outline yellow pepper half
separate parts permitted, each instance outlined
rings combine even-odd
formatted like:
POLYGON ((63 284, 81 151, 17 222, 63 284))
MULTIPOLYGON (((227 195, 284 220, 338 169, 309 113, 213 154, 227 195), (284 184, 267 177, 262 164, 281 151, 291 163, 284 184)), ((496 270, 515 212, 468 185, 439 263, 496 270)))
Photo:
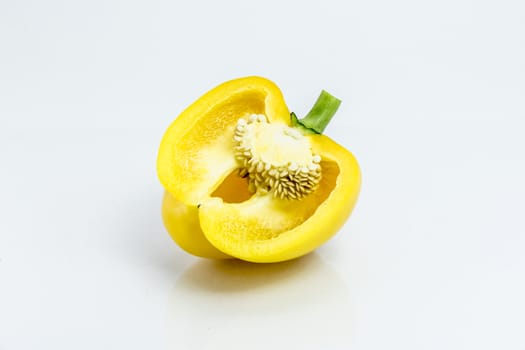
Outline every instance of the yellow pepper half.
POLYGON ((166 131, 160 146, 157 163, 158 176, 165 189, 162 211, 163 221, 170 235, 181 248, 194 255, 210 258, 235 258, 255 262, 275 262, 288 260, 307 254, 325 242, 337 232, 349 216, 356 202, 360 187, 360 172, 358 164, 351 153, 321 133, 341 102, 324 91, 306 118, 299 120, 289 111, 279 88, 269 80, 258 77, 247 77, 226 82, 208 92, 182 112, 166 131))

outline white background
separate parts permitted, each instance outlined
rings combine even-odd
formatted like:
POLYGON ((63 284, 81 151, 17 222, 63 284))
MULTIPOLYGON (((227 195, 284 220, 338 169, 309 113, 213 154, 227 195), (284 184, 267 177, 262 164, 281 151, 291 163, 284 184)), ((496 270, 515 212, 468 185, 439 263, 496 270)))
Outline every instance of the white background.
POLYGON ((0 349, 404 349, 525 349, 525 5, 521 0, 367 1, 62 1, 0 1, 0 349), (160 221, 161 188, 155 173, 156 150, 165 129, 181 110, 210 88, 228 79, 257 74, 274 80, 282 89, 290 109, 303 116, 323 88, 344 101, 326 133, 356 154, 363 171, 362 195, 350 220, 333 240, 306 258, 278 265, 252 265, 238 262, 216 263, 184 254, 168 237, 160 221))

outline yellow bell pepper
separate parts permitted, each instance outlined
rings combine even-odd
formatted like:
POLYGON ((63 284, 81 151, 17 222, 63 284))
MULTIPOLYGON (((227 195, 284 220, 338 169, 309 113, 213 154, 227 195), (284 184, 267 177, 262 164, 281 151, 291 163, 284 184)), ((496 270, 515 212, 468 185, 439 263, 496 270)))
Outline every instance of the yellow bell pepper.
POLYGON ((165 189, 162 211, 163 221, 169 233, 178 245, 191 254, 209 258, 235 258, 255 262, 275 262, 288 260, 307 254, 325 242, 337 232, 349 216, 356 202, 360 187, 360 172, 358 164, 351 153, 321 133, 339 106, 340 101, 324 91, 308 115, 301 120, 289 112, 279 88, 271 81, 258 77, 247 77, 226 82, 208 92, 181 113, 166 131, 160 146, 157 163, 158 176, 165 189))

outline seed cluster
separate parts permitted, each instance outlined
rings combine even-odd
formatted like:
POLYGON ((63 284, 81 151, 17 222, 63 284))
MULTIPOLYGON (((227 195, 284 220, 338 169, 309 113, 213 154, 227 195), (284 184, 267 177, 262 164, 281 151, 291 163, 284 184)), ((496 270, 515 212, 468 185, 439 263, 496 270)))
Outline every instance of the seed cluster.
MULTIPOLYGON (((238 120, 233 137, 235 155, 236 159, 242 167, 240 171, 240 176, 249 178, 249 190, 254 193, 258 190, 264 193, 271 192, 274 197, 282 199, 301 199, 316 190, 319 185, 321 175, 320 156, 312 154, 309 160, 300 164, 292 160, 284 164, 273 164, 262 159, 254 145, 256 128, 264 127, 268 122, 265 116, 253 114, 247 119, 242 118, 238 120)), ((291 128, 285 128, 283 131, 285 135, 298 140, 304 137, 299 131, 291 128)))

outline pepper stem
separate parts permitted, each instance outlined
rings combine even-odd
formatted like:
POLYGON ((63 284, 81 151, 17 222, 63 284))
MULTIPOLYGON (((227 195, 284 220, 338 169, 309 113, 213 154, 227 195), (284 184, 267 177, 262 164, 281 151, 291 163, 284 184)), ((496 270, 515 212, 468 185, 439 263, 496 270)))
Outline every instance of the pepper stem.
POLYGON ((337 111, 341 101, 324 90, 322 91, 314 105, 305 117, 301 119, 298 119, 294 112, 291 113, 291 118, 292 126, 298 128, 305 134, 321 134, 337 111))

